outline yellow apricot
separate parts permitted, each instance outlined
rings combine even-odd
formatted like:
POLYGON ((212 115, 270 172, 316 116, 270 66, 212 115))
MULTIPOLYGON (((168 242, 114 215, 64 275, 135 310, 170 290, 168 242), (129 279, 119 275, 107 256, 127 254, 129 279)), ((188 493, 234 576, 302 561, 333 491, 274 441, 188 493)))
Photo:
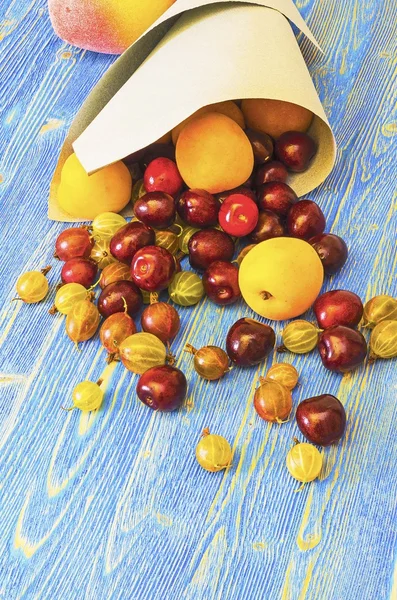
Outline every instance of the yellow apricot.
POLYGON ((247 127, 266 133, 276 139, 283 133, 287 131, 306 131, 309 127, 313 118, 313 113, 305 108, 295 104, 278 100, 266 99, 244 99, 241 108, 246 121, 247 127))
POLYGON ((242 112, 234 101, 229 100, 208 105, 201 108, 192 115, 183 121, 172 130, 172 140, 175 146, 176 144, 180 133, 185 126, 185 125, 198 116, 212 112, 221 113, 235 121, 241 128, 245 129, 245 120, 242 112))
POLYGON ((217 113, 208 113, 194 119, 184 127, 180 134, 176 147, 176 160, 178 168, 185 183, 191 188, 204 189, 211 193, 216 193, 234 188, 244 183, 251 175, 254 164, 253 150, 250 141, 240 126, 227 116, 217 113))
POLYGON ((76 218, 91 220, 103 212, 120 212, 128 203, 131 197, 132 183, 131 175, 127 167, 120 161, 99 170, 89 176, 74 153, 68 157, 62 169, 60 184, 58 190, 58 203, 65 212, 76 218))

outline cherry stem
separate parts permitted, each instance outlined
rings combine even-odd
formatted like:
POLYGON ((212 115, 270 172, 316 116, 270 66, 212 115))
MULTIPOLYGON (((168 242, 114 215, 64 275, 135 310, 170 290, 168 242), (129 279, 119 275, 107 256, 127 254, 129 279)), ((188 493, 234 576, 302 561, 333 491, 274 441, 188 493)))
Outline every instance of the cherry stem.
POLYGON ((187 343, 185 346, 184 351, 188 352, 194 355, 198 352, 197 351, 191 344, 187 343))
POLYGON ((156 292, 151 292, 149 297, 150 305, 157 303, 158 303, 159 297, 158 293, 156 292))
POLYGON ((55 303, 49 310, 48 313, 52 315, 55 315, 58 311, 57 307, 56 309, 55 303))
POLYGON ((77 407, 75 406, 71 406, 73 407, 66 408, 62 406, 61 405, 61 409, 65 411, 65 412, 69 412, 74 410, 77 407))
POLYGON ((259 376, 259 383, 262 385, 267 382, 268 382, 268 379, 265 377, 261 376, 260 378, 259 376))
POLYGON ((287 352, 287 347, 286 349, 285 345, 282 345, 278 346, 276 350, 277 350, 278 353, 283 353, 287 352))
POLYGON ((21 298, 17 296, 18 297, 13 297, 15 298, 11 299, 11 302, 16 301, 23 301, 22 298, 21 298))
POLYGON ((57 260, 61 260, 60 259, 56 252, 54 252, 53 257, 54 258, 57 260))
POLYGON ((41 270, 41 272, 44 276, 45 275, 52 269, 52 265, 51 267, 50 265, 46 267, 41 270))
POLYGON ((208 427, 206 428, 204 428, 202 432, 201 437, 205 437, 209 435, 210 435, 210 431, 208 427))
POLYGON ((121 298, 123 302, 124 309, 124 313, 127 314, 128 310, 128 306, 126 300, 124 296, 121 297, 121 298))

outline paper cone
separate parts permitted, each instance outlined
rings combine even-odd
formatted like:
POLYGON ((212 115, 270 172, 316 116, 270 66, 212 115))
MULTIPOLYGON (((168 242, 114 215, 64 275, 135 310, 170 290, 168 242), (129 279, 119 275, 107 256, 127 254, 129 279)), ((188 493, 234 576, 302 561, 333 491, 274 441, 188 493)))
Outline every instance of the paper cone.
POLYGON ((65 141, 51 187, 49 206, 49 217, 56 220, 75 221, 58 208, 56 197, 62 165, 73 149, 86 170, 90 173, 148 146, 204 105, 226 100, 245 98, 270 98, 296 103, 312 111, 315 116, 309 132, 318 144, 318 152, 307 172, 291 176, 290 183, 300 197, 319 185, 331 171, 335 160, 335 143, 333 135, 296 40, 286 16, 292 21, 317 45, 314 39, 291 0, 266 0, 254 2, 214 2, 210 0, 178 0, 151 28, 116 61, 94 89, 78 114, 65 141))

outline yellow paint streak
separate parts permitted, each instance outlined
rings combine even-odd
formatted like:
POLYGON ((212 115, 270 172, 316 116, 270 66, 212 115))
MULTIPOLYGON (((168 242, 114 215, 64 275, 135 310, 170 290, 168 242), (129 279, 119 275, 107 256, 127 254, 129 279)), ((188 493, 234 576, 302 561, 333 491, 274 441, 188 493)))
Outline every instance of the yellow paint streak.
POLYGON ((307 524, 309 519, 310 511, 312 503, 315 486, 313 484, 310 489, 302 519, 297 538, 296 542, 298 546, 301 551, 307 551, 317 546, 320 542, 322 537, 321 528, 317 534, 309 534, 305 539, 304 535, 307 524))
POLYGON ((292 558, 286 570, 284 578, 284 585, 281 593, 280 600, 292 600, 292 593, 291 574, 295 566, 295 562, 292 558))
POLYGON ((31 495, 32 491, 29 491, 26 496, 25 501, 19 514, 16 526, 14 538, 14 547, 17 551, 19 548, 28 560, 45 544, 45 542, 49 539, 60 523, 68 511, 73 501, 73 498, 69 501, 53 524, 51 528, 38 542, 34 543, 29 542, 22 532, 24 519, 26 511, 29 505, 31 495))
POLYGON ((0 373, 0 384, 17 383, 23 383, 27 381, 27 376, 23 375, 16 374, 12 374, 8 375, 0 373))
POLYGON ((206 550, 192 578, 192 586, 202 582, 207 583, 211 580, 211 586, 214 591, 217 587, 219 578, 223 563, 223 558, 227 550, 227 545, 224 526, 222 526, 215 534, 213 539, 206 550), (215 563, 217 566, 214 573, 214 569, 215 563))
MULTIPOLYGON (((13 302, 14 310, 9 321, 4 329, 0 338, 0 347, 4 343, 17 317, 19 312, 24 305, 22 301, 13 302)), ((7 309, 2 315, 0 319, 0 324, 1 326, 5 318, 9 315, 9 311, 7 309)))
POLYGON ((54 118, 52 118, 47 121, 47 123, 43 125, 39 131, 39 135, 42 135, 50 131, 52 131, 60 127, 64 124, 64 121, 54 118))
POLYGON ((306 596, 312 577, 313 571, 315 564, 316 560, 310 560, 309 563, 305 576, 305 577, 301 591, 300 596, 299 594, 298 600, 305 600, 306 596))

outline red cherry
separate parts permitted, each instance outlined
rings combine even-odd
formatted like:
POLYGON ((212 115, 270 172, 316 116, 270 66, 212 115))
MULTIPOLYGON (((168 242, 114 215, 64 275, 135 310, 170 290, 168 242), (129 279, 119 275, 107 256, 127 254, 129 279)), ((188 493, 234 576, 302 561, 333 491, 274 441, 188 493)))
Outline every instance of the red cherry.
POLYGON ((61 278, 63 283, 79 283, 88 289, 94 284, 98 268, 96 263, 91 260, 83 258, 72 258, 64 263, 61 273, 61 278))
POLYGON ((276 161, 272 161, 260 166, 257 170, 255 177, 255 184, 257 188, 265 183, 277 181, 284 183, 286 183, 288 177, 288 173, 287 169, 283 163, 276 161))
POLYGON ((262 210, 259 215, 258 222, 254 230, 253 230, 248 238, 256 244, 268 239, 285 236, 285 229, 281 217, 275 213, 269 210, 262 210))
POLYGON ((222 261, 216 261, 211 263, 205 272, 202 279, 205 292, 211 301, 220 305, 228 305, 237 301, 241 295, 238 283, 238 267, 230 262, 222 261))
POLYGON ((179 215, 184 222, 193 227, 202 228, 212 227, 217 224, 220 205, 219 201, 211 194, 205 190, 197 189, 191 189, 184 192, 177 201, 177 210, 179 215))
POLYGON ((350 291, 344 290, 332 290, 321 295, 317 298, 313 306, 313 309, 320 328, 325 329, 339 325, 354 328, 361 320, 363 313, 363 305, 361 300, 358 295, 350 291))
POLYGON ((306 170, 317 150, 317 144, 308 134, 296 131, 288 131, 281 135, 276 142, 275 147, 275 156, 286 166, 288 170, 295 172, 302 172, 306 170))
POLYGON ((344 265, 348 257, 348 249, 346 244, 342 238, 334 234, 324 233, 315 236, 308 241, 316 251, 319 256, 324 268, 324 272, 327 274, 335 274, 344 265))
POLYGON ((163 365, 151 368, 142 374, 138 381, 136 391, 140 400, 149 407, 154 410, 165 412, 177 410, 182 404, 187 392, 187 382, 184 374, 178 369, 169 365, 163 365))
POLYGON ((183 185, 183 181, 175 162, 167 158, 161 157, 155 159, 148 165, 144 174, 144 186, 147 192, 153 192, 157 191, 162 192, 175 196, 181 189, 183 185))
POLYGON ((287 216, 287 229, 290 236, 307 240, 315 236, 323 233, 326 225, 326 221, 323 213, 320 207, 313 201, 304 199, 298 202, 291 207, 287 216))
POLYGON ((257 225, 259 213, 258 208, 255 202, 245 195, 241 194, 232 194, 225 200, 221 206, 218 217, 220 226, 229 234, 236 237, 243 237, 251 233, 257 225))
POLYGON ((132 260, 131 267, 131 273, 134 283, 141 289, 149 292, 160 291, 168 287, 175 273, 176 266, 174 258, 170 252, 163 248, 156 246, 148 246, 137 251, 132 260))
POLYGON ((134 209, 135 216, 147 226, 162 229, 166 229, 174 223, 176 214, 175 202, 172 196, 164 192, 149 192, 141 197, 135 202, 134 209))
POLYGON ((334 326, 322 332, 319 339, 317 347, 324 367, 333 371, 339 371, 343 373, 350 371, 363 363, 367 353, 367 346, 365 338, 360 332, 345 326, 334 326))
POLYGON ((292 188, 283 182, 270 182, 262 185, 258 191, 258 205, 260 210, 270 210, 282 217, 285 217, 288 213, 292 205, 298 201, 298 197, 292 188))

